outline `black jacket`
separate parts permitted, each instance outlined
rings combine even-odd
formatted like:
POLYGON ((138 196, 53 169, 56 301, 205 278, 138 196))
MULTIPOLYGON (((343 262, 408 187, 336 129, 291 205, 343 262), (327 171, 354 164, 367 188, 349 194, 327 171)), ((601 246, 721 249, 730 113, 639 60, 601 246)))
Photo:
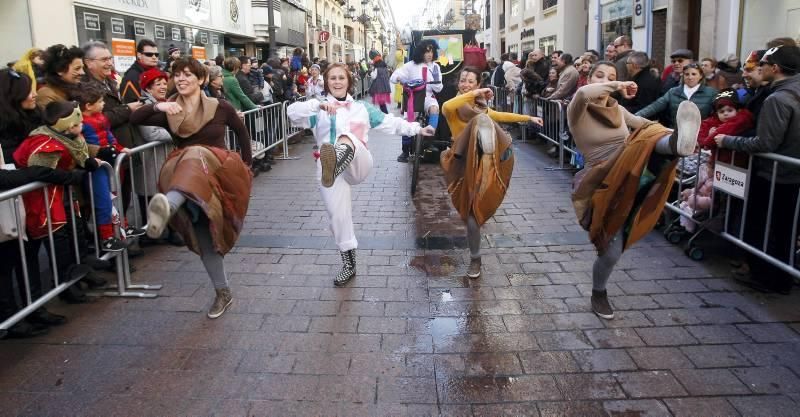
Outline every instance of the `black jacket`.
POLYGON ((40 115, 38 107, 32 111, 27 111, 23 113, 23 118, 20 123, 0 128, 0 146, 2 150, 4 160, 7 163, 14 163, 13 154, 17 148, 28 136, 30 132, 43 124, 40 115))
POLYGON ((644 108, 656 100, 661 96, 661 80, 650 71, 650 67, 646 66, 630 80, 637 84, 638 88, 636 96, 629 100, 621 100, 623 107, 633 114, 644 108))
POLYGON ((235 76, 240 85, 241 89, 250 100, 257 105, 263 102, 263 95, 259 92, 255 90, 249 79, 249 75, 242 72, 243 71, 238 71, 235 76))
POLYGON ((35 181, 40 181, 48 183, 70 185, 81 184, 85 170, 77 169, 67 171, 40 166, 29 167, 11 170, 0 169, 0 190, 6 190, 22 186, 35 181))
POLYGON ((142 94, 139 82, 142 73, 149 70, 136 61, 126 72, 120 84, 121 88, 120 94, 123 103, 131 103, 139 100, 142 94))

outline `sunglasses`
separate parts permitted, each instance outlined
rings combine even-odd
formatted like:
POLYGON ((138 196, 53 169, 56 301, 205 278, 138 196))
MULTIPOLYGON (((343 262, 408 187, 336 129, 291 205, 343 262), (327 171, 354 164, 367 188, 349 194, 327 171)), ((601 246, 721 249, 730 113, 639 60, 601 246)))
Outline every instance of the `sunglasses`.
POLYGON ((157 52, 142 52, 141 54, 148 57, 156 57, 160 54, 157 52))

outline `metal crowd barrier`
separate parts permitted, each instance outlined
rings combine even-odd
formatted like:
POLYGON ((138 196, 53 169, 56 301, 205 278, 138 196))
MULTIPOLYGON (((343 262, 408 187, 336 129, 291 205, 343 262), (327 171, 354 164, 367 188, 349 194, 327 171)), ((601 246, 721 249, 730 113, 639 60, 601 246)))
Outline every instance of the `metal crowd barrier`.
MULTIPOLYGON (((800 184, 786 184, 778 182, 777 171, 779 167, 791 167, 800 173, 800 159, 788 157, 772 153, 747 155, 747 167, 742 167, 735 164, 737 153, 732 152, 731 163, 720 162, 718 157, 711 172, 713 180, 713 191, 711 195, 711 204, 708 210, 710 220, 696 219, 696 212, 686 212, 674 203, 667 203, 666 208, 672 212, 686 216, 701 226, 701 231, 708 230, 749 253, 778 268, 798 280, 800 276, 797 263, 798 239, 798 218, 800 214, 800 184), (788 227, 788 247, 781 252, 775 247, 776 233, 785 233, 788 227), (752 197, 753 190, 762 193, 768 190, 768 198, 764 200, 758 196, 752 197), (772 169, 769 180, 758 174, 766 168, 772 169), (791 212, 791 226, 786 215, 787 207, 791 212), (777 215, 777 210, 782 210, 785 217, 777 215), (754 186, 752 181, 762 183, 754 186), (755 167, 762 167, 759 172, 755 167), (783 222, 779 227, 776 222, 783 222)), ((686 254, 695 259, 702 258, 693 255, 695 246, 693 237, 689 240, 686 254)), ((677 181, 679 195, 685 185, 693 185, 692 181, 677 181)))
MULTIPOLYGON (((44 292, 34 300, 31 291, 31 278, 41 280, 38 269, 33 275, 29 269, 27 252, 29 243, 26 233, 18 233, 17 240, 20 257, 19 262, 20 270, 16 270, 14 274, 21 274, 24 288, 17 288, 25 293, 21 301, 25 306, 0 324, 0 330, 7 330, 84 277, 72 278, 60 276, 59 271, 66 271, 68 266, 58 264, 54 234, 58 229, 54 230, 50 205, 45 205, 48 233, 46 238, 47 251, 52 281, 52 288, 46 291, 44 285, 40 284, 44 292)), ((126 290, 126 285, 129 281, 129 268, 126 249, 121 252, 100 252, 98 230, 96 225, 93 192, 93 183, 91 175, 87 173, 89 187, 87 193, 90 197, 86 203, 91 205, 91 216, 88 229, 92 231, 96 255, 99 259, 115 261, 117 284, 108 286, 108 295, 147 297, 152 295, 137 293, 132 293, 126 290), (117 291, 109 291, 117 287, 117 291)), ((64 227, 69 227, 69 250, 74 257, 74 265, 81 265, 81 250, 87 242, 81 240, 82 233, 78 233, 78 227, 85 227, 78 220, 80 213, 75 210, 73 186, 64 186, 64 200, 69 207, 68 213, 69 221, 64 227)), ((22 195, 42 189, 45 201, 51 201, 51 192, 47 189, 51 184, 34 182, 9 190, 0 192, 0 202, 10 200, 14 209, 14 217, 18 231, 25 231, 26 227, 20 211, 22 195)), ((105 170, 109 176, 111 188, 110 192, 117 192, 120 188, 114 168, 106 162, 101 162, 99 169, 105 170)), ((122 238, 119 224, 114 224, 114 233, 117 238, 122 238)), ((118 211, 122 208, 119 198, 112 198, 113 204, 118 211)), ((38 258, 38 252, 30 256, 38 258)), ((89 291, 86 295, 98 295, 89 291)), ((13 279, 9 276, 0 279, 13 279)), ((17 298, 12 294, 11 299, 17 298)), ((39 251, 43 248, 38 246, 39 251)))

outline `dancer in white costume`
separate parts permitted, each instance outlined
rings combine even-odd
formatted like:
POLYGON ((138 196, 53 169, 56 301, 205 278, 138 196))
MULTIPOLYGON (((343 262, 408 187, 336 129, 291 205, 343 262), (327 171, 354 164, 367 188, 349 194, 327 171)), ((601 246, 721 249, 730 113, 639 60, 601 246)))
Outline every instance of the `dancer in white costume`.
POLYGON ((320 179, 320 192, 329 216, 331 229, 343 261, 343 268, 334 279, 334 284, 341 287, 356 275, 356 265, 355 250, 358 244, 353 228, 351 187, 364 181, 371 170, 373 163, 372 155, 367 148, 369 129, 376 129, 386 134, 411 136, 421 133, 427 136, 434 135, 434 129, 430 126, 423 128, 416 122, 410 123, 398 117, 383 113, 376 107, 353 99, 349 92, 354 84, 352 76, 343 64, 333 64, 328 67, 324 75, 326 97, 321 100, 311 98, 304 102, 296 102, 287 107, 287 115, 294 126, 311 129, 320 150, 317 165, 317 172, 320 179))

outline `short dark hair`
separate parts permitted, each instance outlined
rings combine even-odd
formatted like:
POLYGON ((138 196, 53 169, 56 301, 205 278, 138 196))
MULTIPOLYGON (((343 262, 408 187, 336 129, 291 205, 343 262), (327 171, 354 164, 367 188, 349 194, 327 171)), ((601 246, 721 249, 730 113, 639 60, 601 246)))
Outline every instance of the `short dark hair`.
POLYGON ((58 72, 64 72, 68 69, 70 64, 76 59, 82 59, 84 56, 84 52, 79 48, 75 46, 67 47, 61 44, 57 44, 49 47, 45 52, 45 62, 44 69, 46 76, 58 78, 58 72))
POLYGON ((201 83, 204 82, 207 72, 206 67, 199 61, 193 58, 189 57, 181 57, 172 62, 171 73, 174 78, 176 73, 188 68, 190 72, 196 76, 200 81, 201 83))
POLYGON ((550 55, 552 56, 553 54, 557 54, 559 57, 564 54, 564 51, 560 50, 554 50, 550 55))
POLYGON ((510 52, 509 55, 509 60, 514 61, 518 59, 518 56, 516 52, 510 52))
POLYGON ((585 52, 590 54, 594 56, 599 59, 600 55, 599 52, 593 49, 589 49, 585 51, 585 52))
POLYGON ((462 74, 465 73, 472 73, 476 75, 476 81, 477 79, 479 83, 481 79, 481 72, 478 68, 471 66, 466 66, 460 71, 458 79, 460 79, 462 74))
POLYGON ((84 110, 87 105, 95 103, 105 96, 105 90, 99 82, 92 80, 85 82, 81 83, 81 87, 77 97, 82 110, 84 110))
POLYGON ((216 65, 221 67, 222 66, 225 59, 225 58, 221 53, 214 58, 214 63, 215 61, 216 65))
POLYGON ((239 56, 238 58, 242 66, 250 63, 250 57, 246 56, 239 56))
POLYGON ((573 64, 574 61, 572 55, 568 53, 564 53, 559 56, 559 57, 563 63, 564 62, 566 65, 570 65, 573 64))
POLYGON ((635 65, 641 68, 644 68, 648 66, 650 61, 649 58, 645 52, 637 51, 633 51, 635 52, 630 53, 627 58, 627 62, 630 62, 635 65))
POLYGON ((435 40, 431 39, 424 39, 414 47, 412 59, 415 63, 419 64, 424 62, 424 55, 428 50, 432 50, 433 54, 433 61, 436 61, 438 58, 438 45, 435 40))
POLYGON ((142 53, 144 49, 144 47, 156 47, 157 49, 157 44, 152 40, 151 39, 143 38, 137 43, 136 52, 138 53, 142 53))
POLYGON ((779 46, 798 46, 797 42, 793 38, 789 37, 778 37, 768 41, 766 45, 767 49, 779 46))
POLYGON ((625 35, 621 35, 618 39, 619 39, 621 45, 627 45, 628 47, 632 47, 632 42, 631 38, 625 35))
POLYGON ((502 53, 500 57, 501 61, 507 61, 509 58, 509 53, 502 53))

